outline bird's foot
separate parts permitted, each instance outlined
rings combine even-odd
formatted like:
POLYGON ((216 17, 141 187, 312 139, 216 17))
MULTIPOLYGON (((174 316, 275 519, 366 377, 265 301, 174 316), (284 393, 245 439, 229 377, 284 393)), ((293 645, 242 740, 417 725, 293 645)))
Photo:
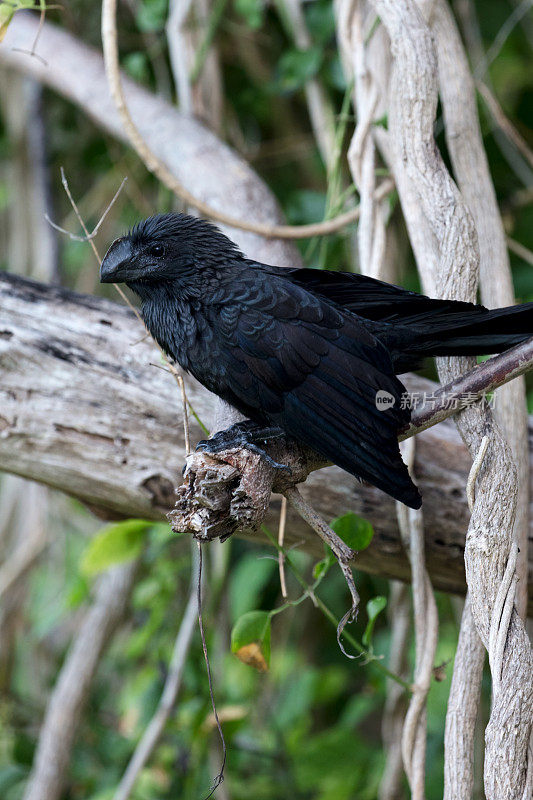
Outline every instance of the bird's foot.
POLYGON ((199 441, 195 450, 213 454, 232 449, 247 449, 260 455, 273 469, 291 471, 289 466, 275 461, 265 450, 264 446, 273 439, 280 438, 285 435, 282 429, 274 426, 262 426, 250 420, 246 420, 235 424, 225 430, 217 432, 214 436, 209 439, 199 441))

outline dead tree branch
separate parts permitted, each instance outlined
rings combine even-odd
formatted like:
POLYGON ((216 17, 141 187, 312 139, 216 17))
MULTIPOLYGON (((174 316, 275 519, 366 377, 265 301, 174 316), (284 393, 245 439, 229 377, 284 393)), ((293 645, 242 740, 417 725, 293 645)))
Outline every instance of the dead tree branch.
MULTIPOLYGON (((173 507, 175 481, 180 480, 184 447, 181 404, 172 376, 149 365, 157 360, 157 349, 148 339, 137 343, 139 324, 130 310, 111 302, 5 275, 0 276, 0 468, 60 489, 112 516, 160 519, 173 507)), ((424 498, 427 563, 434 586, 445 591, 464 592, 463 538, 469 516, 464 487, 470 464, 468 455, 451 423, 445 422, 419 434, 415 470, 424 498)), ((357 568, 409 581, 409 569, 399 537, 393 501, 373 487, 359 483, 336 467, 311 473, 300 491, 327 521, 350 509, 372 521, 376 533, 370 547, 358 555, 357 568)), ((320 556, 320 549, 306 525, 289 512, 286 535, 287 545, 303 539, 306 548, 320 556)), ((187 376, 187 397, 202 421, 210 419, 212 396, 187 376)), ((321 465, 307 454, 292 453, 293 467, 305 478, 310 469, 321 465)), ((409 391, 432 396, 437 386, 412 376, 406 381, 409 391)), ((275 530, 280 501, 275 499, 267 522, 275 530)), ((192 443, 205 436, 191 416, 192 443)))

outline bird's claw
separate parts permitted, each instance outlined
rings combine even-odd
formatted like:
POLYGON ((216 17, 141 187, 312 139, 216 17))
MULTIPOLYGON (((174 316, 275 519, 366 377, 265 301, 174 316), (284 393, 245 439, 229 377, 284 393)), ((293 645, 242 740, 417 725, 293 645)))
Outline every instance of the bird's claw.
POLYGON ((217 432, 212 438, 199 441, 195 449, 210 454, 215 454, 224 450, 235 449, 247 449, 259 455, 273 468, 277 470, 284 470, 291 474, 291 469, 288 465, 280 463, 275 460, 256 442, 260 441, 266 444, 269 438, 278 438, 284 433, 277 429, 263 429, 252 424, 238 423, 227 430, 217 432))

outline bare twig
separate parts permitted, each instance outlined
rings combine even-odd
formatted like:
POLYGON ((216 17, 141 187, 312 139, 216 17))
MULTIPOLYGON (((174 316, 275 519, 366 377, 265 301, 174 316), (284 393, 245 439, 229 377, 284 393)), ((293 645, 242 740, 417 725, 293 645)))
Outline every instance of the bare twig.
POLYGON ((170 0, 166 27, 166 35, 171 66, 179 105, 186 114, 192 114, 192 101, 190 79, 189 59, 186 51, 184 39, 184 26, 192 5, 192 0, 170 0))
POLYGON ((533 368, 533 337, 503 353, 491 358, 438 389, 418 408, 413 412, 409 428, 399 436, 400 442, 452 416, 518 376, 524 374, 533 368))
POLYGON ((198 566, 197 597, 197 610, 199 627, 207 673, 211 703, 214 717, 221 741, 223 756, 221 766, 218 774, 216 775, 211 789, 205 800, 208 800, 217 788, 224 781, 224 773, 227 756, 227 752, 225 740, 217 710, 214 697, 211 671, 203 625, 202 610, 202 542, 197 540, 198 555, 199 559, 198 566))
POLYGON ((182 399, 183 417, 184 436, 185 446, 185 456, 187 457, 191 452, 188 412, 188 404, 183 376, 175 366, 161 350, 160 351, 167 365, 168 370, 174 377, 180 389, 182 399))
POLYGON ((476 77, 480 78, 485 74, 491 64, 497 57, 510 34, 514 28, 528 12, 533 4, 533 0, 523 0, 506 19, 495 36, 494 40, 481 61, 476 66, 474 72, 476 77))
POLYGON ((491 619, 489 635, 489 645, 488 649, 494 693, 496 695, 500 693, 502 680, 502 672, 504 660, 504 652, 506 641, 509 631, 510 620, 514 605, 516 582, 516 569, 518 549, 515 541, 511 546, 505 571, 494 602, 493 613, 491 619))
POLYGON ((533 266, 533 252, 520 243, 508 236, 506 238, 507 245, 510 250, 532 266, 533 266))
MULTIPOLYGON (((95 238, 104 220, 121 192, 123 187, 127 180, 127 177, 124 177, 118 189, 97 223, 90 234, 79 236, 70 232, 53 222, 47 213, 45 213, 45 219, 54 229, 64 234, 68 235, 71 240, 82 242, 87 242, 95 238)), ((68 186, 63 169, 61 167, 63 184, 68 186)), ((73 202, 71 197, 69 194, 69 199, 73 202)))
POLYGON ((386 234, 384 209, 375 196, 376 172, 376 150, 373 135, 373 125, 376 115, 376 110, 381 99, 379 89, 367 64, 366 40, 375 20, 375 15, 368 15, 368 5, 361 0, 344 0, 338 3, 338 36, 347 78, 354 83, 354 103, 357 115, 357 124, 348 152, 348 161, 354 182, 359 191, 361 212, 357 233, 360 269, 364 273, 376 278, 380 275, 385 251, 386 234))
POLYGON ((283 552, 287 512, 287 501, 286 497, 282 497, 278 531, 278 560, 280 583, 281 591, 283 599, 286 600, 288 596, 287 591, 285 571, 285 556, 283 552))
POLYGON ((498 101, 487 85, 481 81, 478 81, 477 88, 484 100, 493 118, 496 123, 509 139, 517 148, 533 169, 533 153, 523 138, 505 114, 498 101))
POLYGON ((114 800, 127 800, 130 796, 139 774, 150 757, 161 737, 168 719, 175 705, 181 685, 184 667, 191 643, 198 609, 197 590, 199 567, 199 559, 196 544, 192 541, 191 585, 189 596, 175 642, 162 694, 156 711, 144 731, 142 736, 114 794, 114 800))
POLYGON ((24 53, 41 61, 44 66, 48 66, 46 60, 36 53, 36 48, 44 25, 47 9, 56 8, 63 8, 56 5, 52 6, 47 6, 45 0, 39 0, 40 11, 40 15, 38 27, 30 50, 29 51, 22 48, 12 48, 16 51, 24 53))
POLYGON ((471 513, 473 512, 475 501, 475 484, 484 460, 489 442, 489 436, 484 436, 482 440, 478 451, 475 457, 467 480, 466 491, 469 508, 471 513))
MULTIPOLYGON (((62 184, 76 216, 85 234, 84 241, 88 241, 100 267, 102 260, 91 235, 81 215, 78 207, 72 195, 63 166, 60 169, 62 184)), ((113 284, 114 287, 124 301, 133 312, 146 330, 146 327, 138 310, 130 301, 122 289, 118 284, 113 284)), ((110 205, 112 205, 117 195, 116 194, 110 205)), ((118 191, 122 188, 122 184, 118 191)))
POLYGON ((352 606, 341 619, 337 628, 337 641, 342 652, 349 658, 355 658, 355 656, 348 654, 341 643, 342 632, 347 623, 353 621, 357 614, 359 603, 359 596, 355 586, 350 563, 356 555, 330 527, 303 497, 295 486, 284 491, 288 501, 300 515, 313 529, 332 550, 345 577, 352 599, 352 606))
POLYGON ((193 115, 207 123, 211 129, 219 131, 221 125, 223 106, 222 78, 217 50, 213 45, 213 39, 219 24, 226 0, 219 0, 213 5, 206 0, 198 0, 194 3, 189 0, 172 0, 169 7, 166 31, 170 59, 180 108, 184 113, 193 115))
MULTIPOLYGON (((474 75, 477 80, 482 79, 490 87, 492 86, 490 72, 483 73, 483 66, 486 62, 486 55, 475 3, 470 0, 464 0, 460 3, 456 0, 455 7, 457 16, 461 24, 462 32, 467 45, 468 58, 470 63, 475 65, 474 70, 474 75)), ((533 180, 533 172, 512 143, 511 143, 503 130, 495 125, 494 138, 503 156, 516 176, 526 187, 530 186, 533 180)), ((521 0, 513 0, 513 5, 521 4, 521 0)), ((459 76, 457 84, 461 83, 459 76)))
POLYGON ((5 593, 28 571, 47 545, 47 537, 45 528, 38 526, 35 531, 30 531, 28 535, 20 542, 14 551, 5 562, 0 565, 0 601, 5 593))

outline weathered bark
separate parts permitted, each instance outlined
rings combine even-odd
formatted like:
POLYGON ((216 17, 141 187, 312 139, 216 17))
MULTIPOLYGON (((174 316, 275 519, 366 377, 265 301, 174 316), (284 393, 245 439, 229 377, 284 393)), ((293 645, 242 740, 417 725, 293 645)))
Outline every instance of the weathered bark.
MULTIPOLYGON (((488 652, 492 678, 493 698, 490 720, 486 730, 484 774, 486 796, 494 800, 530 797, 533 779, 530 745, 532 729, 533 661, 530 643, 514 604, 517 547, 512 535, 517 501, 517 470, 509 449, 485 403, 466 408, 457 418, 457 425, 478 468, 472 474, 471 485, 478 484, 471 496, 472 515, 466 540, 465 561, 472 615, 479 636, 488 652)), ((418 263, 423 285, 435 282, 437 296, 475 301, 479 267, 479 256, 475 224, 435 145, 433 130, 438 97, 436 56, 433 38, 414 0, 373 0, 373 4, 390 37, 394 63, 390 86, 389 131, 393 145, 396 172, 400 169, 416 189, 418 210, 425 218, 434 238, 425 244, 433 253, 438 267, 431 277, 424 261, 418 263)), ((440 380, 448 382, 463 372, 468 363, 462 359, 440 359, 438 363, 440 380)), ((401 188, 400 199, 405 210, 401 188)))
MULTIPOLYGON (((174 503, 174 485, 181 483, 181 469, 185 460, 180 396, 173 378, 157 367, 159 355, 151 340, 138 341, 144 332, 130 310, 109 301, 4 275, 0 276, 0 468, 58 488, 109 515, 161 519, 174 503)), ((469 517, 464 488, 471 461, 452 423, 443 423, 418 435, 416 474, 424 499, 427 562, 434 586, 445 591, 465 592, 463 556, 465 535, 469 517)), ((335 466, 312 473, 301 490, 328 520, 351 509, 369 519, 377 531, 371 546, 358 556, 357 568, 402 580, 409 580, 409 567, 400 542, 393 501, 374 487, 362 484, 335 466)), ((289 516, 287 542, 302 541, 304 548, 318 555, 323 549, 320 542, 297 516, 289 516)), ((189 400, 201 419, 206 419, 212 407, 212 396, 189 377, 185 378, 189 400)), ((411 390, 433 392, 436 385, 410 375, 407 382, 411 390)), ((191 416, 191 436, 193 442, 205 436, 191 416)), ((272 510, 277 511, 280 505, 274 500, 272 510)))

